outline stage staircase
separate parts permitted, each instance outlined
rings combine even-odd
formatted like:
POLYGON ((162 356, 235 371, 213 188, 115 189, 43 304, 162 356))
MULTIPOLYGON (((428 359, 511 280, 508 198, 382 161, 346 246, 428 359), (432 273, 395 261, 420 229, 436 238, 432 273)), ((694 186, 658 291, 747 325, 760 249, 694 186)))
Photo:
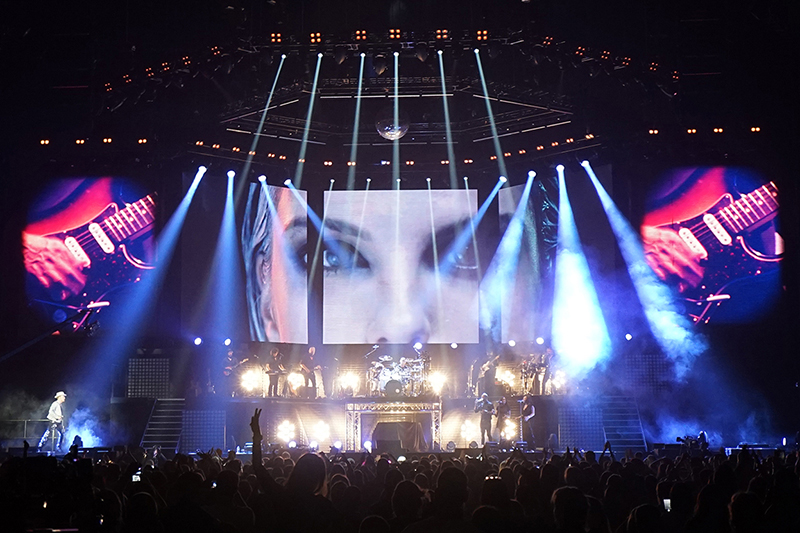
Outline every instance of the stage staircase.
POLYGON ((183 423, 183 413, 185 402, 183 398, 156 399, 141 441, 141 447, 150 448, 155 445, 159 445, 162 451, 176 453, 179 446, 183 423))
POLYGON ((605 438, 610 444, 617 457, 623 456, 624 452, 629 449, 635 452, 639 451, 646 452, 647 446, 637 404, 634 398, 623 396, 612 396, 602 399, 602 413, 605 438))

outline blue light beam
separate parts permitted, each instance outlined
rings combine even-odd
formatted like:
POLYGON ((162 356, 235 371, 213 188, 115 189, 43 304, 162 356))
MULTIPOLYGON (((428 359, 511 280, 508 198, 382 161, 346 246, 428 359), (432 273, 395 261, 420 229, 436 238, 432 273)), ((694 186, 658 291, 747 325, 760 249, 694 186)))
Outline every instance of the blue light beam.
POLYGON ((302 140, 293 182, 295 187, 299 188, 301 184, 308 143, 308 139, 313 111, 316 98, 319 73, 323 54, 318 53, 313 83, 311 93, 309 97, 309 104, 303 132, 302 140))
POLYGON ((587 160, 581 163, 594 185, 618 242, 621 253, 626 263, 629 275, 641 304, 652 333, 665 354, 674 364, 675 377, 679 380, 685 379, 694 362, 708 347, 705 338, 694 332, 691 323, 682 312, 674 293, 665 283, 661 281, 646 262, 642 242, 638 234, 617 207, 598 179, 587 160))
POLYGON ((610 339, 587 261, 582 249, 565 183, 563 166, 558 164, 559 200, 558 237, 556 261, 552 330, 551 336, 554 349, 558 352, 563 371, 572 379, 580 379, 598 365, 602 366, 610 355, 611 347, 610 339))

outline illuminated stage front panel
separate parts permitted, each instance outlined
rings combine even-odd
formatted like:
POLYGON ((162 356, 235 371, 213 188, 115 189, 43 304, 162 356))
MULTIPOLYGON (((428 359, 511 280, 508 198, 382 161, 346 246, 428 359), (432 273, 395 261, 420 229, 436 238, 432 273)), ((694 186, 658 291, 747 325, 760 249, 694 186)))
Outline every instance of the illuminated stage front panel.
POLYGON ((405 343, 476 343, 478 339, 478 304, 479 268, 471 220, 477 209, 477 192, 473 190, 386 190, 380 191, 327 191, 324 199, 325 209, 321 266, 324 273, 323 296, 323 342, 339 344, 405 343))

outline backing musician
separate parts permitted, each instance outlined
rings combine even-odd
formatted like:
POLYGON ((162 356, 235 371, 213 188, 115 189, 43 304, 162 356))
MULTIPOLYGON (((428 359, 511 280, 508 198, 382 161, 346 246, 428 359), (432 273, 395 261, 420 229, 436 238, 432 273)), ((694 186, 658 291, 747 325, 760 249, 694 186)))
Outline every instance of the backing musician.
POLYGON ((479 383, 482 389, 480 392, 487 394, 491 394, 494 393, 494 388, 496 377, 496 364, 500 356, 498 356, 491 358, 491 353, 488 360, 480 367, 479 383))
POLYGON ((317 395, 316 372, 317 370, 321 370, 321 366, 316 362, 315 357, 316 350, 314 346, 308 348, 308 352, 302 360, 300 364, 302 373, 305 379, 305 384, 308 396, 311 399, 316 399, 317 395))
POLYGON ((65 434, 65 430, 63 422, 63 416, 62 405, 66 399, 66 393, 62 391, 58 391, 54 396, 55 400, 51 404, 47 416, 49 424, 38 445, 39 451, 43 450, 52 434, 53 439, 58 433, 58 439, 55 447, 61 452, 65 434))
POLYGON ((267 366, 266 371, 269 377, 268 396, 274 397, 279 395, 278 390, 280 378, 285 374, 286 369, 283 363, 284 358, 277 348, 273 347, 270 351, 270 356, 267 361, 266 366, 267 366))
POLYGON ((474 410, 477 414, 479 411, 481 416, 480 420, 481 444, 482 446, 487 440, 491 440, 491 425, 494 408, 493 404, 489 400, 488 394, 484 392, 480 399, 476 400, 474 410))
POLYGON ((503 431, 505 427, 505 423, 510 413, 510 407, 507 402, 506 397, 502 396, 500 400, 495 405, 496 427, 498 434, 498 440, 503 440, 503 431))

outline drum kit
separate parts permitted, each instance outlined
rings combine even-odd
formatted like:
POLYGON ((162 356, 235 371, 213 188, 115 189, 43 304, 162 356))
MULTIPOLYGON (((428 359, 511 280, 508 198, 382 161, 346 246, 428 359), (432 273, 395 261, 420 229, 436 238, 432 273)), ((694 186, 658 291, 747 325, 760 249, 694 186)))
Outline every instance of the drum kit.
POLYGON ((391 396, 406 396, 417 397, 424 393, 430 366, 430 359, 422 354, 416 359, 400 358, 399 362, 395 362, 391 356, 385 355, 372 362, 368 371, 368 379, 370 396, 378 396, 382 395, 391 396))

